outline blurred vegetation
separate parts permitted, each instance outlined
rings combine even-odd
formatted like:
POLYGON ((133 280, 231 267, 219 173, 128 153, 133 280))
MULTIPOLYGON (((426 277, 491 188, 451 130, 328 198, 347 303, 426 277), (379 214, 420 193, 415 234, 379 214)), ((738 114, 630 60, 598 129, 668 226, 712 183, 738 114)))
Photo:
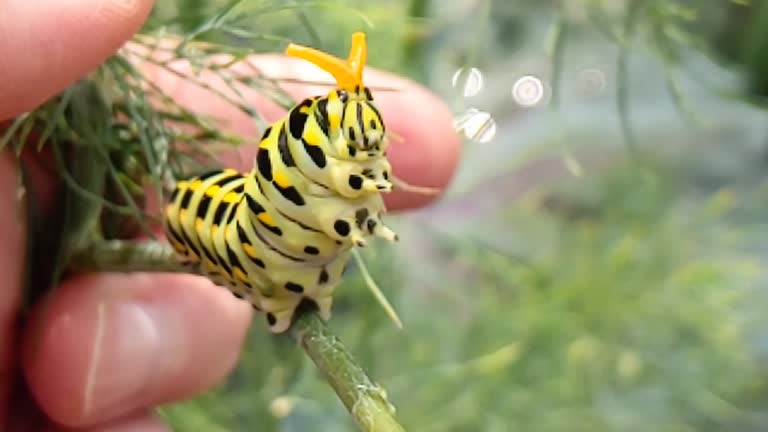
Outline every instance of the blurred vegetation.
MULTIPOLYGON (((344 53, 350 32, 364 29, 370 36, 369 64, 413 77, 441 95, 460 117, 471 109, 487 112, 496 134, 481 142, 467 141, 460 171, 446 199, 429 209, 395 217, 403 244, 364 251, 375 277, 402 315, 406 329, 398 331, 371 298, 358 271, 352 271, 339 293, 330 327, 385 389, 408 431, 755 431, 768 429, 768 302, 767 279, 768 141, 765 113, 768 5, 760 1, 694 0, 522 0, 268 1, 180 0, 159 2, 146 30, 180 34, 227 45, 240 58, 251 52, 281 51, 288 39, 344 53), (525 74, 541 78, 546 94, 541 104, 526 107, 510 96, 514 83, 525 74), (456 80, 459 68, 478 68, 477 91, 467 92, 468 81, 456 80)), ((180 431, 260 431, 353 430, 351 419, 312 364, 288 337, 275 337, 255 325, 236 370, 222 386, 193 400, 161 408, 162 414, 180 431)), ((173 142, 246 144, 198 122, 200 135, 161 135, 173 142)), ((99 186, 116 188, 126 202, 106 208, 122 216, 136 211, 118 176, 99 186)), ((154 137, 135 137, 136 129, 119 124, 114 146, 157 141, 154 137)), ((145 149, 145 159, 119 158, 113 162, 122 172, 138 165, 153 174, 152 151, 145 149)), ((194 122, 192 114, 169 102, 166 117, 149 119, 155 126, 167 120, 194 122)), ((74 139, 98 141, 106 131, 82 131, 74 139)), ((138 84, 121 90, 143 101, 138 84)), ((117 58, 104 70, 131 69, 117 58)), ((109 216, 101 219, 106 229, 122 225, 109 216)), ((137 123, 147 113, 120 111, 137 123)), ((89 112, 69 109, 72 123, 89 112)), ((263 83, 248 83, 279 96, 279 92, 263 83)), ((32 131, 33 121, 16 123, 21 131, 32 131)), ((177 173, 172 151, 163 154, 177 173)), ((73 172, 104 178, 104 172, 73 172)), ((201 145, 198 157, 212 151, 201 145)), ((91 92, 87 85, 70 92, 91 92)))

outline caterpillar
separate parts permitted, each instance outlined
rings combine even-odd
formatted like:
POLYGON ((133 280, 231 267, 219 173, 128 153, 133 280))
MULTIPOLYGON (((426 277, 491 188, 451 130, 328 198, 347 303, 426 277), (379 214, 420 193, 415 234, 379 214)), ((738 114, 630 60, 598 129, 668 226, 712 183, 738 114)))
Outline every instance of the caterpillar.
POLYGON ((312 62, 335 78, 337 86, 325 95, 306 98, 263 132, 252 170, 244 174, 233 169, 216 170, 176 183, 164 212, 163 225, 166 237, 180 260, 264 313, 271 333, 282 333, 290 327, 297 307, 304 301, 313 302, 322 320, 330 319, 333 295, 354 247, 364 247, 369 238, 376 237, 393 242, 399 238, 380 218, 385 211, 382 194, 393 190, 391 166, 387 158, 388 139, 385 124, 362 77, 367 55, 365 33, 353 33, 349 57, 344 60, 310 47, 290 43, 285 54, 312 62))

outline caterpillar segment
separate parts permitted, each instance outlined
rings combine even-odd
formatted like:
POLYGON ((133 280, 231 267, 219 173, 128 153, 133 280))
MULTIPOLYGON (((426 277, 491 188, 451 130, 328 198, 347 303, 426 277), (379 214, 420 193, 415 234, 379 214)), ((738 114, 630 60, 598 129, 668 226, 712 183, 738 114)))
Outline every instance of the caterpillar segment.
POLYGON ((366 56, 365 35, 355 32, 348 60, 342 60, 312 48, 291 44, 286 53, 313 62, 335 77, 338 85, 326 95, 305 99, 263 132, 252 170, 244 174, 227 168, 178 182, 165 211, 164 225, 167 238, 181 260, 265 313, 270 330, 277 333, 287 330, 300 303, 307 300, 315 303, 322 319, 330 319, 334 290, 339 284, 354 247, 363 247, 374 236, 395 242, 398 236, 382 222, 385 206, 381 194, 393 190, 391 167, 386 157, 388 142, 385 124, 362 77, 366 56))

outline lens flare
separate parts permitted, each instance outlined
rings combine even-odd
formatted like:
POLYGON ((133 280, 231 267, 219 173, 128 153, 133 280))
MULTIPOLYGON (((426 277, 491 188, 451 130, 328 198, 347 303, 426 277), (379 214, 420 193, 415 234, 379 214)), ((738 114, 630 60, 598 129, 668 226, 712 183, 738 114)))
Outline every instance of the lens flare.
POLYGON ((457 117, 454 122, 454 126, 456 130, 462 133, 470 140, 480 143, 484 143, 490 141, 495 137, 497 129, 496 122, 488 112, 482 111, 475 108, 471 108, 457 117))
POLYGON ((527 75, 518 79, 514 84, 512 88, 512 98, 520 105, 526 107, 532 107, 541 103, 545 97, 546 93, 545 86, 541 79, 531 75, 527 75))
POLYGON ((452 81, 452 86, 455 88, 460 88, 464 97, 467 98, 475 96, 480 93, 484 86, 484 78, 482 72, 476 68, 464 69, 466 68, 460 68, 453 74, 452 81))

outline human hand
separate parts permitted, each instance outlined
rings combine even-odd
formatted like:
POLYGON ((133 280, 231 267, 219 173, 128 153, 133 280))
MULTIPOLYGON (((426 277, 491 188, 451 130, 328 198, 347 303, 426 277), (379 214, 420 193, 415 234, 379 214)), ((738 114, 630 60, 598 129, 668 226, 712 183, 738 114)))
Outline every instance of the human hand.
MULTIPOLYGON (((221 381, 235 366, 252 314, 250 306, 198 276, 160 274, 90 274, 69 278, 52 292, 43 311, 38 305, 25 322, 18 322, 26 230, 17 215, 15 158, 7 150, 0 158, 0 240, 10 252, 0 258, 0 416, 0 429, 13 431, 64 430, 154 431, 166 429, 151 412, 153 406, 196 395, 221 381)), ((0 68, 0 122, 33 109, 104 61, 138 30, 152 6, 152 0, 106 0, 96 3, 89 0, 48 0, 44 2, 5 0, 0 18, 0 50, 5 60, 0 68)), ((395 173, 414 185, 445 187, 457 164, 459 146, 448 109, 425 89, 392 75, 370 70, 365 77, 370 86, 384 85, 404 90, 375 95, 389 129, 405 139, 392 144, 390 154, 395 173)), ((250 120, 232 107, 171 75, 147 68, 158 84, 186 105, 202 113, 223 119, 227 128, 257 138, 250 120)), ((276 55, 255 56, 252 62, 267 74, 306 79, 327 79, 306 63, 276 55)), ((52 197, 55 192, 37 158, 24 158, 33 174, 35 189, 52 197)), ((387 199, 390 209, 405 209, 427 204, 428 196, 391 194, 387 199)), ((271 122, 284 113, 257 95, 249 94, 271 122)), ((326 89, 291 84, 287 89, 297 97, 324 93, 326 89)), ((227 158, 243 170, 254 157, 256 145, 242 151, 242 157, 227 158)))

